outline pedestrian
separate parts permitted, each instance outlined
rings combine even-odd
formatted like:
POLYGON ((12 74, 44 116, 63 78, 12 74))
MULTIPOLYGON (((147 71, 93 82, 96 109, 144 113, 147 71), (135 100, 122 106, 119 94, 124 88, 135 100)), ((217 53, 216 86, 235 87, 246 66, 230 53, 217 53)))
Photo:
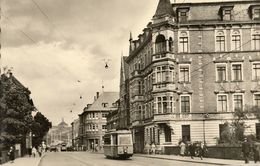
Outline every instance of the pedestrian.
POLYGON ((9 152, 8 153, 9 159, 11 163, 14 163, 15 158, 15 154, 14 149, 11 145, 9 152))
POLYGON ((189 150, 191 158, 193 159, 195 156, 195 143, 193 143, 191 142, 189 146, 189 150))
POLYGON ((35 157, 37 152, 36 148, 34 146, 32 149, 32 153, 33 157, 35 157))
POLYGON ((254 160, 254 161, 256 164, 259 160, 260 162, 260 157, 259 152, 260 154, 260 150, 259 147, 260 149, 260 144, 259 143, 255 143, 253 146, 254 160))
POLYGON ((186 147, 185 143, 182 141, 181 140, 179 147, 180 145, 180 155, 183 156, 184 156, 186 147))
POLYGON ((249 163, 249 157, 251 149, 250 144, 247 139, 248 138, 245 138, 243 143, 242 144, 242 150, 244 158, 246 164, 249 163))
POLYGON ((91 142, 91 149, 93 153, 94 151, 94 142, 91 142))
POLYGON ((40 144, 38 147, 38 153, 41 158, 42 152, 42 148, 40 144))
POLYGON ((155 142, 152 142, 151 147, 151 154, 155 154, 155 151, 156 147, 154 143, 155 142))
POLYGON ((199 156, 201 159, 202 161, 203 159, 203 158, 205 155, 207 150, 206 145, 202 142, 201 141, 199 148, 199 153, 198 151, 199 156))

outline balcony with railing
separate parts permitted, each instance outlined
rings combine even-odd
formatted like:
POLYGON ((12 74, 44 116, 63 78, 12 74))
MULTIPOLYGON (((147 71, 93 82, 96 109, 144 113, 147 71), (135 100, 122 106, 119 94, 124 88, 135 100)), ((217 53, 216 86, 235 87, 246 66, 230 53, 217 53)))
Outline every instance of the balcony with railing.
POLYGON ((173 53, 169 52, 160 52, 162 53, 157 53, 152 56, 152 60, 153 62, 157 61, 170 59, 171 60, 175 60, 175 55, 173 53))
POLYGON ((162 91, 175 90, 176 88, 176 84, 173 82, 161 82, 163 83, 158 83, 153 85, 153 92, 158 92, 162 91))

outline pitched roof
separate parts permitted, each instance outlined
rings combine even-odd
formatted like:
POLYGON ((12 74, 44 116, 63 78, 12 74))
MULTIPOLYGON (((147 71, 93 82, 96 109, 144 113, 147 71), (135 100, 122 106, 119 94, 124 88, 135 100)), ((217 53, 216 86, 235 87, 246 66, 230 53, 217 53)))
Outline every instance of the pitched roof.
POLYGON ((157 8, 156 12, 154 16, 155 17, 160 17, 164 15, 172 15, 173 13, 173 8, 170 0, 160 0, 158 5, 157 8))
POLYGON ((111 106, 112 108, 113 106, 112 104, 116 102, 119 98, 119 93, 117 92, 103 92, 93 103, 89 108, 84 110, 85 111, 95 111, 110 110, 111 106), (104 108, 103 103, 107 103, 107 106, 105 107, 104 108))

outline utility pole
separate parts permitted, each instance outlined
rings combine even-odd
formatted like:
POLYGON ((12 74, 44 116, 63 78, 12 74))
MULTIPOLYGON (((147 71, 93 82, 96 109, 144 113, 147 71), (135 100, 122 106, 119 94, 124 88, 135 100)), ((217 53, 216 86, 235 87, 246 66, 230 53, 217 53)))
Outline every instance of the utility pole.
POLYGON ((1 5, 1 1, 0 3, 0 79, 1 81, 2 69, 2 63, 1 50, 1 40, 2 42, 1 38, 2 30, 1 32, 2 19, 1 14, 2 16, 1 5))

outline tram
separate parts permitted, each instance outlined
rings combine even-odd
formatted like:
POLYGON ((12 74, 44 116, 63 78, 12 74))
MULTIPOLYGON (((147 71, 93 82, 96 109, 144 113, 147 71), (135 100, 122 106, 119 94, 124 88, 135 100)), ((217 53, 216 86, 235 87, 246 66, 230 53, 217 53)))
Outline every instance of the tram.
POLYGON ((133 147, 132 136, 131 131, 127 130, 113 130, 115 131, 110 131, 105 134, 104 137, 104 155, 108 158, 120 158, 125 159, 130 158, 133 154, 133 147))

